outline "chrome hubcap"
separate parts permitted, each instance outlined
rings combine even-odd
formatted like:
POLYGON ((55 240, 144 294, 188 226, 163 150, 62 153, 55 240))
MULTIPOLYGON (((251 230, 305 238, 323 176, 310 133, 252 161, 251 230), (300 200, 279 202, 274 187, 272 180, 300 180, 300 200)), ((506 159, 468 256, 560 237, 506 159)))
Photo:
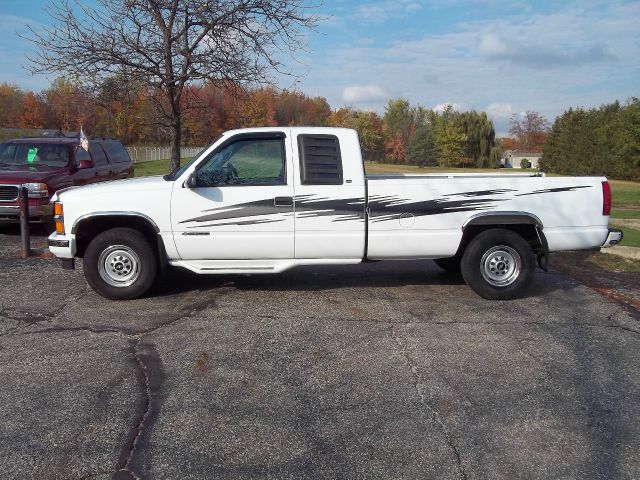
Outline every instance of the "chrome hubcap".
POLYGON ((483 278, 490 284, 494 286, 501 287, 507 286, 515 282, 519 275, 521 270, 521 259, 518 253, 511 247, 502 245, 494 247, 487 251, 482 258, 480 267, 483 278))
POLYGON ((99 273, 102 279, 108 284, 115 287, 126 287, 131 285, 138 279, 140 272, 140 261, 138 256, 133 250, 126 246, 118 245, 106 248, 99 257, 98 266, 99 273))

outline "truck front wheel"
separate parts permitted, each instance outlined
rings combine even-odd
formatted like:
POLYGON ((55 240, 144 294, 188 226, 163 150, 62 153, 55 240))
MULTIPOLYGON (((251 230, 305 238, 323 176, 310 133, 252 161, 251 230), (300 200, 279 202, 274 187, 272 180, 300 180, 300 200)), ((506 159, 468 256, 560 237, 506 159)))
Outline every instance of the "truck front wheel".
POLYGON ((138 298, 148 291, 154 282, 157 272, 157 261, 153 250, 146 239, 139 231, 129 228, 114 228, 97 235, 89 244, 84 254, 83 269, 85 277, 90 285, 98 294, 109 299, 120 300, 138 298))
POLYGON ((505 229, 492 229, 480 233, 470 242, 463 255, 461 263, 462 276, 468 285, 483 298, 490 299, 508 300, 521 296, 529 286, 535 271, 535 256, 533 250, 526 240, 513 231, 505 229))

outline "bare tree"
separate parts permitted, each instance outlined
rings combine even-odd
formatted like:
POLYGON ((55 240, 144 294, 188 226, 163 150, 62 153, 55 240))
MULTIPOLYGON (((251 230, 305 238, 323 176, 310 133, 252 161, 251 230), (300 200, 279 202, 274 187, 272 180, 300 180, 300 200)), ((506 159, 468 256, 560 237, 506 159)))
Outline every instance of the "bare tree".
POLYGON ((522 116, 517 114, 511 115, 510 124, 511 122, 509 133, 516 138, 518 147, 527 151, 542 151, 546 137, 550 127, 548 120, 537 112, 533 111, 528 111, 522 116))
POLYGON ((162 95, 153 95, 163 123, 171 132, 171 169, 179 168, 184 86, 194 82, 217 81, 230 82, 240 85, 272 84, 274 72, 290 75, 279 59, 293 54, 304 45, 304 34, 317 25, 319 18, 310 13, 313 6, 301 0, 97 0, 96 7, 78 0, 54 0, 47 10, 53 22, 52 26, 41 31, 32 30, 29 39, 38 47, 35 55, 29 58, 28 69, 33 73, 65 72, 97 87, 105 78, 126 70, 134 79, 141 81, 162 95))

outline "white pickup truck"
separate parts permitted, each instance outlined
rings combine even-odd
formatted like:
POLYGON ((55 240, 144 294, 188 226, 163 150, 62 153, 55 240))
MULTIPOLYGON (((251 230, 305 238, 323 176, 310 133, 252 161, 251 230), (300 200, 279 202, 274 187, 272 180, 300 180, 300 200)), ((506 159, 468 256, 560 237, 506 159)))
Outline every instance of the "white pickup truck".
POLYGON ((568 177, 545 177, 539 174, 446 174, 366 176, 356 131, 347 129, 294 127, 230 130, 178 171, 166 176, 122 180, 62 190, 53 197, 56 231, 47 239, 50 251, 63 260, 63 268, 74 268, 74 258, 83 258, 84 275, 93 289, 109 299, 130 299, 143 295, 167 266, 182 267, 200 274, 273 274, 300 265, 353 264, 384 259, 434 259, 443 269, 460 272, 468 285, 485 299, 510 299, 521 295, 532 279, 537 264, 546 270, 549 252, 605 247, 621 241, 621 231, 608 229, 611 195, 606 178, 568 177))

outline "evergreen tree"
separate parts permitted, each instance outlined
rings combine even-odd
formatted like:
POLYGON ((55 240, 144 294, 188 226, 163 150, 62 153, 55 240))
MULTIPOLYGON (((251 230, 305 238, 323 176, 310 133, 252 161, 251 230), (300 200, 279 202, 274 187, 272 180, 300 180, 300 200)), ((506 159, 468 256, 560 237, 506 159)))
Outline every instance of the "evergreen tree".
POLYGON ((383 118, 392 136, 400 136, 404 142, 408 141, 412 131, 414 118, 414 113, 409 101, 401 98, 396 98, 398 99, 390 100, 385 108, 385 112, 383 118))
POLYGON ((427 166, 436 166, 438 162, 438 151, 434 131, 428 124, 424 123, 417 126, 409 144, 407 152, 407 159, 408 163, 422 167, 427 166))
POLYGON ((634 98, 626 105, 622 106, 617 102, 595 109, 570 109, 556 119, 548 137, 541 162, 541 168, 547 172, 569 175, 605 175, 612 178, 640 181, 640 101, 634 98))

